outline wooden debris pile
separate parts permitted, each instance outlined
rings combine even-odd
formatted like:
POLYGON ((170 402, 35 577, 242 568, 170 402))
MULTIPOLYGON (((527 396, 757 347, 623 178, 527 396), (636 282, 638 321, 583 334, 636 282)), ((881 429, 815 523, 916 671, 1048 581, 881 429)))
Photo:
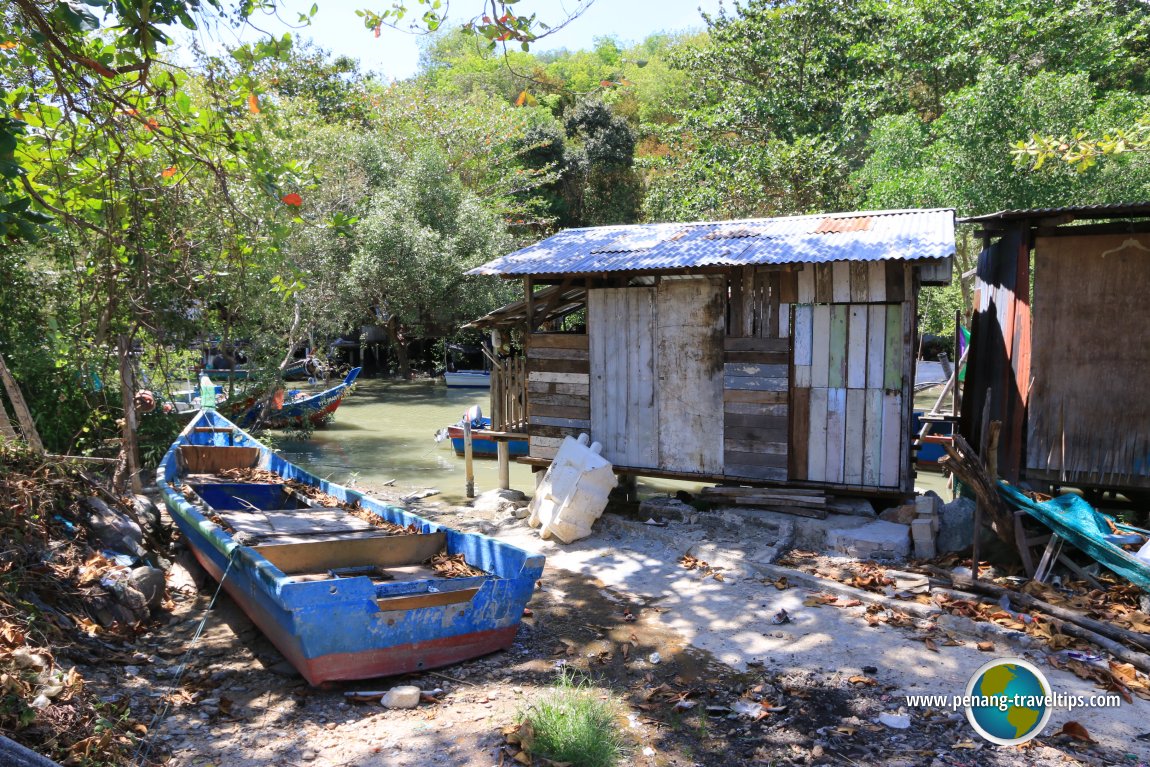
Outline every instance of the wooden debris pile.
POLYGON ((837 507, 823 491, 783 488, 719 486, 702 488, 701 497, 710 503, 758 507, 767 510, 820 519, 825 519, 829 511, 838 511, 837 507))
MULTIPOLYGON (((80 674, 64 661, 72 658, 95 664, 108 655, 121 655, 114 643, 133 637, 142 625, 131 620, 132 612, 104 610, 117 605, 111 574, 122 569, 99 553, 102 544, 88 526, 88 501, 108 491, 95 487, 74 465, 54 460, 13 442, 0 440, 0 547, 5 552, 0 561, 0 730, 24 746, 65 764, 126 764, 142 725, 131 721, 126 704, 102 703, 86 691, 80 674)), ((119 504, 118 513, 134 514, 129 504, 119 504)))
POLYGON ((454 578, 473 577, 487 575, 484 571, 474 567, 466 562, 463 554, 450 555, 445 552, 441 552, 429 559, 424 563, 433 569, 438 577, 447 578, 454 578))

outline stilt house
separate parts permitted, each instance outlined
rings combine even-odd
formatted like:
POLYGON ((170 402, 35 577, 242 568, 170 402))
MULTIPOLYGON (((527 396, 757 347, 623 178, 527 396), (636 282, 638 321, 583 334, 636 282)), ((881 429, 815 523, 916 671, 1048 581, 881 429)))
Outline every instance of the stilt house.
POLYGON ((975 304, 960 430, 972 445, 980 446, 991 422, 1002 422, 996 456, 998 473, 1007 479, 1150 496, 1150 403, 1144 390, 1150 373, 1150 346, 1144 337, 1150 324, 1150 203, 1006 211, 964 219, 978 225, 983 247, 977 269, 975 304))
POLYGON ((708 481, 797 485, 867 494, 904 494, 913 490, 910 439, 917 296, 920 286, 949 283, 955 245, 952 209, 860 212, 706 223, 612 226, 567 230, 470 272, 524 280, 525 298, 471 324, 496 331, 521 330, 526 359, 502 363, 492 390, 496 428, 525 428, 531 446, 527 461, 545 467, 565 436, 588 431, 620 473, 708 481))

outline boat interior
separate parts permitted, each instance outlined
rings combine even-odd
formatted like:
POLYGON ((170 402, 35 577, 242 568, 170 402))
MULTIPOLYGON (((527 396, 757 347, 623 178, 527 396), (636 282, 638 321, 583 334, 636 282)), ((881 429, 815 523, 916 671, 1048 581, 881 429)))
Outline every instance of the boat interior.
POLYGON ((272 473, 256 469, 261 457, 260 448, 239 446, 181 445, 178 453, 184 496, 242 545, 250 547, 284 574, 288 583, 369 577, 376 584, 388 583, 401 590, 434 580, 442 584, 437 591, 401 595, 380 600, 383 609, 409 609, 418 605, 406 603, 418 598, 420 607, 469 600, 479 587, 467 588, 470 582, 490 576, 476 568, 459 562, 447 565, 447 575, 428 560, 449 552, 446 531, 422 532, 395 524, 365 510, 360 511, 311 486, 285 482, 272 473))

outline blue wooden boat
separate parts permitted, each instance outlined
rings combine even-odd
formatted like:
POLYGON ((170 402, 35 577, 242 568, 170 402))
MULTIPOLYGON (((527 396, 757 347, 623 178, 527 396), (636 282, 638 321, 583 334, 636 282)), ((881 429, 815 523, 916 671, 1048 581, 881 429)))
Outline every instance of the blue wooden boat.
MULTIPOLYGON (((473 457, 497 457, 497 442, 493 440, 473 437, 472 441, 473 457)), ((451 441, 454 452, 459 456, 463 456, 465 451, 464 445, 463 428, 461 424, 453 424, 447 427, 447 434, 451 441)), ((529 445, 527 440, 508 440, 509 457, 524 456, 528 455, 529 445)), ((472 429, 491 429, 491 418, 482 417, 472 421, 472 429)))
MULTIPOLYGON (((314 394, 294 390, 286 391, 282 408, 274 409, 262 420, 262 425, 271 428, 299 427, 305 424, 319 426, 331 417, 340 405, 361 371, 357 366, 349 372, 345 379, 335 386, 314 394)), ((246 427, 256 424, 262 410, 265 405, 254 398, 249 398, 230 411, 240 425, 246 427)))
POLYGON ((480 534, 458 532, 321 479, 282 459, 214 410, 200 411, 171 447, 158 469, 158 484, 169 510, 197 559, 311 684, 394 675, 445 666, 511 646, 544 564, 544 558, 480 534), (444 577, 427 564, 431 558, 460 556, 473 571, 463 577, 444 577))

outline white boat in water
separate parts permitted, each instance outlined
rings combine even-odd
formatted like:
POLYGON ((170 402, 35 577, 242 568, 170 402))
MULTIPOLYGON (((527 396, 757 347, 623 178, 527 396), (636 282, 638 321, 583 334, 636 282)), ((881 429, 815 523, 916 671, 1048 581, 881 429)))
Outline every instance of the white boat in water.
POLYGON ((491 376, 490 372, 479 370, 461 370, 459 371, 448 371, 444 374, 447 386, 453 388, 490 388, 491 376))

